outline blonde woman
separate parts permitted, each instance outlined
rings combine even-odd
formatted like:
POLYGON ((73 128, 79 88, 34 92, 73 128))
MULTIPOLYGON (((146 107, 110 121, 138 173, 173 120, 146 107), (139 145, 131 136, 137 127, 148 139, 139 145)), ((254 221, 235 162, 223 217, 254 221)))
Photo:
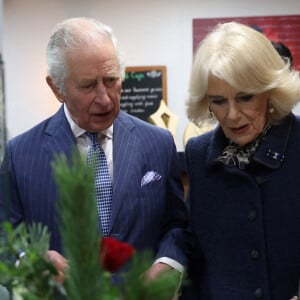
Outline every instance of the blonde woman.
POLYGON ((190 284, 183 293, 183 299, 226 300, 248 300, 252 299, 279 300, 289 299, 297 294, 300 268, 300 119, 292 113, 292 109, 300 98, 300 84, 299 73, 290 69, 290 64, 282 60, 270 41, 262 34, 247 26, 233 22, 218 25, 201 43, 195 56, 191 74, 188 105, 188 115, 190 120, 198 124, 208 119, 218 123, 216 129, 200 136, 190 139, 186 147, 186 160, 190 186, 188 200, 190 208, 190 218, 194 244, 189 270, 190 284))

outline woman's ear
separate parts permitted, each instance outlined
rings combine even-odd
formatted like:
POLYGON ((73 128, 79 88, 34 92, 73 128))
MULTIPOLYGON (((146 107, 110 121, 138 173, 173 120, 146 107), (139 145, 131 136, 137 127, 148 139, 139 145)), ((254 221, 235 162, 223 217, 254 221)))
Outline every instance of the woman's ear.
POLYGON ((60 91, 59 93, 59 90, 53 82, 50 76, 47 76, 46 79, 46 81, 49 86, 59 102, 63 103, 65 102, 63 94, 62 95, 60 91))

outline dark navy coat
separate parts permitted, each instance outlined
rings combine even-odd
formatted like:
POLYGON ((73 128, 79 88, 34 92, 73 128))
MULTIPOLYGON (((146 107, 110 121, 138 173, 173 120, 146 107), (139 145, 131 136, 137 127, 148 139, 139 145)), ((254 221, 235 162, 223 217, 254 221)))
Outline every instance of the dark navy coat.
POLYGON ((300 277, 300 119, 291 114, 282 123, 271 128, 262 142, 247 170, 240 170, 235 167, 227 167, 216 160, 226 145, 226 139, 219 127, 213 131, 190 140, 186 147, 186 162, 190 185, 189 198, 191 225, 192 231, 195 239, 190 264, 189 274, 192 285, 184 293, 184 299, 223 300, 247 300, 254 299, 277 300, 287 300, 297 294, 298 285, 300 277))

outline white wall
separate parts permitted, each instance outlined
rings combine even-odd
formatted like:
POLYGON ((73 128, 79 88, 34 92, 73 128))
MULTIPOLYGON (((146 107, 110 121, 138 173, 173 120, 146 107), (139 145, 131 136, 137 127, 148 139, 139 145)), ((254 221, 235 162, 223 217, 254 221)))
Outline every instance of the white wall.
POLYGON ((177 146, 179 151, 183 150, 182 136, 187 122, 185 111, 185 102, 192 59, 192 18, 198 18, 281 15, 300 14, 300 5, 299 0, 255 0, 249 1, 225 0, 163 0, 109 0, 50 0, 4 0, 3 15, 3 58, 5 63, 6 79, 6 103, 8 136, 12 137, 28 129, 56 111, 59 105, 45 82, 46 66, 45 51, 50 32, 55 24, 63 19, 80 15, 97 18, 113 27, 124 54, 127 66, 165 65, 167 70, 168 107, 180 117, 177 133, 177 146))
MULTIPOLYGON (((3 0, 0 0, 0 25, 4 24, 3 23, 3 0)), ((2 53, 2 48, 3 32, 3 26, 0 26, 0 53, 2 53)))

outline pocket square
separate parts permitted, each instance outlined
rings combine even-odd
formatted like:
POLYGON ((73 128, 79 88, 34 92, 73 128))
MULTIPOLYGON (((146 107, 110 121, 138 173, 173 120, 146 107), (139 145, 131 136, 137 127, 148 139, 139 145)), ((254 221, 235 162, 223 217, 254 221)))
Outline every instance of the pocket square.
POLYGON ((150 182, 157 181, 161 179, 161 175, 154 171, 148 171, 143 177, 141 181, 141 187, 142 187, 150 183, 150 182))

